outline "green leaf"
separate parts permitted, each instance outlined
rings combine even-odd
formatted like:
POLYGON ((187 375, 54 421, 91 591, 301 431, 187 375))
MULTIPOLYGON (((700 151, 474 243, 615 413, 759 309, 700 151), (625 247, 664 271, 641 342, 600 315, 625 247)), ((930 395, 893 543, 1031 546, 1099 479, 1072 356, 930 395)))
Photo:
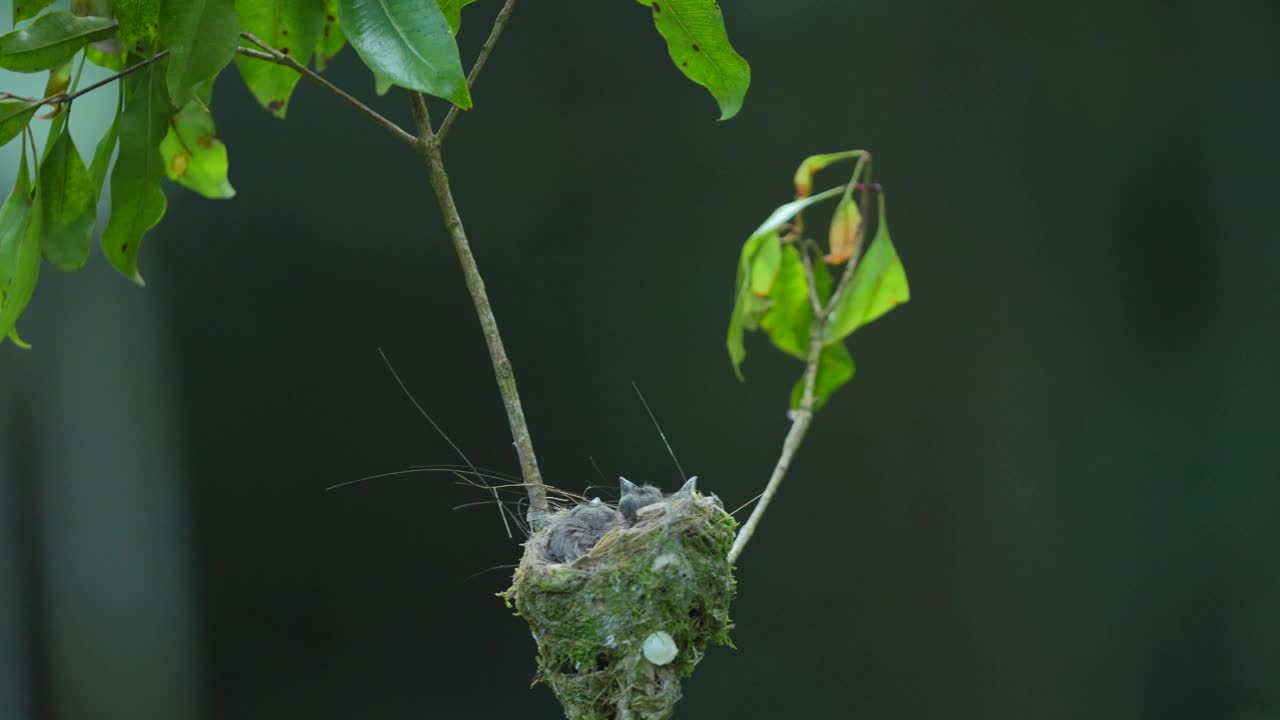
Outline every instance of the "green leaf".
POLYGON ((474 0, 437 0, 437 3, 446 19, 452 31, 455 35, 460 30, 461 18, 461 12, 464 7, 476 1, 474 0))
POLYGON ((34 17, 48 5, 52 4, 53 0, 13 0, 13 23, 16 27, 18 23, 30 18, 34 17))
POLYGON ((730 45, 719 5, 715 0, 639 0, 640 4, 650 6, 656 30, 666 41, 672 61, 690 80, 707 88, 716 100, 721 110, 721 120, 727 120, 739 112, 750 82, 750 66, 730 45))
POLYGON ((836 343, 849 335, 860 327, 873 321, 896 306, 909 300, 909 289, 904 269, 891 240, 885 207, 883 192, 879 200, 878 228, 870 246, 856 269, 850 286, 838 300, 825 329, 824 339, 828 343, 836 343))
POLYGON ((315 50, 315 67, 318 72, 323 72, 346 43, 346 38, 340 21, 337 0, 324 0, 325 6, 325 17, 320 39, 315 50))
POLYGON ((99 141, 90 165, 90 174, 96 197, 100 197, 107 171, 119 137, 120 114, 117 113, 108 129, 99 141))
POLYGON ((31 349, 31 345, 23 340, 18 333, 17 328, 15 327, 10 330, 7 338, 21 349, 27 350, 31 349))
MULTIPOLYGON (((834 391, 851 380, 855 371, 853 359, 845 346, 841 343, 825 346, 820 356, 817 374, 815 379, 814 394, 815 400, 814 409, 820 409, 834 391)), ((791 409, 798 409, 803 398, 804 386, 803 376, 793 387, 791 394, 791 409)))
POLYGON ((807 359, 808 353, 810 328, 813 321, 813 309, 809 298, 807 280, 799 253, 794 246, 789 245, 783 248, 781 260, 769 293, 770 303, 768 311, 760 320, 760 326, 769 336, 774 345, 785 352, 801 359, 807 359))
MULTIPOLYGON (((325 19, 324 0, 235 0, 235 7, 239 17, 241 30, 251 33, 270 46, 306 65, 320 40, 325 19)), ((301 76, 292 68, 248 57, 237 56, 236 63, 246 84, 262 106, 281 119, 285 117, 290 97, 301 76)))
POLYGON ((160 0, 113 0, 112 8, 119 24, 119 33, 126 50, 131 51, 140 44, 147 48, 151 47, 149 41, 154 40, 158 35, 160 19, 160 0))
POLYGON ((42 15, 26 28, 8 33, 0 37, 0 68, 27 73, 52 69, 66 62, 88 43, 108 37, 115 32, 116 23, 112 19, 97 17, 76 17, 65 11, 52 11, 42 15))
POLYGON ((170 110, 162 71, 153 64, 134 74, 128 103, 120 118, 118 156, 111 177, 111 216, 101 240, 103 252, 115 268, 141 286, 144 280, 138 271, 138 253, 144 234, 159 222, 166 208, 166 200, 160 185, 165 173, 159 145, 167 131, 170 110))
POLYGON ((781 241, 779 236, 775 233, 770 233, 765 238, 751 262, 750 269, 750 285, 751 293, 759 297, 768 297, 774 284, 783 256, 781 241))
POLYGON ((40 104, 17 99, 0 100, 0 146, 5 145, 20 134, 27 126, 40 104))
POLYGON ((0 209, 0 290, 6 288, 16 269, 18 253, 30 215, 33 201, 31 191, 30 175, 28 167, 26 143, 23 143, 20 166, 11 192, 0 209))
POLYGON ((348 39, 359 55, 378 77, 384 78, 399 86, 447 99, 464 109, 470 108, 472 104, 462 67, 456 42, 448 22, 437 3, 423 0, 339 0, 341 20, 348 39))
POLYGON ((787 223, 798 213, 808 207, 817 203, 843 194, 843 187, 836 187, 815 195, 790 202, 779 207, 754 231, 753 236, 777 230, 787 223))
POLYGON ((85 47, 85 55, 87 60, 94 64, 112 71, 118 72, 128 66, 127 57, 124 53, 113 54, 102 50, 92 45, 85 47))
POLYGON ((228 160, 225 145, 215 137, 216 129, 211 112, 200 99, 193 99, 173 116, 167 133, 160 148, 168 178, 210 199, 222 199, 234 197, 235 192, 228 180, 228 160))
POLYGON ((96 193, 93 182, 73 141, 69 129, 64 129, 52 143, 41 165, 39 175, 40 193, 43 197, 43 230, 41 245, 44 259, 62 270, 77 270, 84 266, 89 256, 95 220, 96 193))
POLYGON ((13 269, 6 285, 0 287, 3 298, 0 302, 0 338, 12 338, 16 328, 16 323, 26 308, 33 294, 40 268, 42 199, 38 188, 28 207, 27 219, 12 242, 16 245, 13 269))
POLYGON ((181 105, 191 98, 191 89, 196 85, 217 75, 235 57, 240 31, 234 0, 163 0, 160 10, 160 45, 170 50, 166 73, 168 92, 175 103, 181 105))
POLYGON ((375 91, 378 96, 384 96, 394 85, 393 81, 386 77, 371 69, 374 76, 375 84, 375 91))
POLYGON ((726 345, 736 374, 740 381, 744 379, 740 367, 745 358, 744 333, 748 328, 753 330, 761 310, 760 298, 752 293, 753 269, 763 246, 780 242, 777 232, 754 233, 744 244, 741 250, 735 289, 735 301, 729 324, 726 345))

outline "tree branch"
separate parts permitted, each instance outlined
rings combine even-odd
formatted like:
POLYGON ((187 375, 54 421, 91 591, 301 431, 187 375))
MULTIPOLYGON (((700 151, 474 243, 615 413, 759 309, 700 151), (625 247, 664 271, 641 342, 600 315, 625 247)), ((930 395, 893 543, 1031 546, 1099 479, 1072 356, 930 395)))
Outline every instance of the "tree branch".
POLYGON ((426 102, 421 93, 411 92, 411 99, 416 128, 419 134, 417 145, 428 172, 447 229, 462 268, 466 286, 472 298, 488 348, 497 382, 504 404, 530 502, 529 521, 532 529, 539 530, 548 512, 546 490, 542 480, 519 396, 511 363, 507 356, 487 293, 452 194, 441 151, 440 138, 433 130, 426 102))
MULTIPOLYGON (((468 75, 467 80, 468 88, 473 88, 476 80, 509 20, 517 0, 507 0, 497 16, 489 36, 482 47, 473 66, 468 75)), ((437 142, 442 143, 456 120, 459 108, 455 105, 450 108, 436 135, 437 142)))
MULTIPOLYGON (((839 283, 832 293, 825 307, 820 306, 812 264, 807 248, 802 241, 800 246, 810 302, 814 310, 804 380, 804 388, 799 408, 790 413, 792 424, 785 438, 781 453, 766 487, 750 516, 740 529, 728 556, 729 564, 735 564, 747 544, 751 540, 762 517, 784 478, 796 453, 804 438, 812 421, 816 379, 823 347, 825 327, 839 299, 851 283, 859 257, 857 253, 848 261, 839 283)), ((855 245, 859 250, 863 247, 868 224, 869 199, 872 193, 881 191, 880 186, 869 183, 871 155, 864 153, 847 188, 846 192, 863 191, 860 209, 863 218, 855 245), (856 182, 866 162, 868 180, 864 183, 856 182)))
POLYGON ((127 76, 146 66, 165 58, 169 55, 170 50, 164 50, 149 58, 145 59, 110 76, 106 77, 70 94, 62 93, 39 99, 25 98, 9 93, 0 93, 0 97, 13 98, 34 102, 37 106, 68 103, 83 95, 127 76))
POLYGON ((416 148, 418 144, 417 137, 402 129, 399 125, 383 116, 295 59, 269 46, 249 32, 241 32, 242 37, 264 49, 259 51, 244 47, 237 47, 237 53, 244 56, 289 67, 315 82, 359 111, 375 123, 392 134, 398 140, 416 148))

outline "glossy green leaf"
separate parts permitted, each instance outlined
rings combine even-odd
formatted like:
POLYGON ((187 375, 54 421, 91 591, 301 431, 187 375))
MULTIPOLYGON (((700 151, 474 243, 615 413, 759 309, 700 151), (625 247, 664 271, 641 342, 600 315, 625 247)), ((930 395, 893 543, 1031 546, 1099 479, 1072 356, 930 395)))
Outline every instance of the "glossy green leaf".
POLYGON ((838 342, 862 326, 871 322, 898 305, 909 300, 909 288, 904 269, 891 240, 883 193, 879 201, 878 228, 869 248, 855 270, 851 284, 839 299, 825 328, 825 340, 829 343, 838 342))
POLYGON ((13 14, 13 23, 16 27, 18 23, 36 16, 41 11, 55 0, 13 0, 12 6, 13 14))
POLYGON ((9 195, 0 209, 0 290, 6 288, 16 269, 18 253, 30 216, 32 205, 32 196, 26 144, 22 146, 21 160, 16 179, 9 195))
POLYGON ((112 8, 119 25, 119 33, 126 49, 131 51, 139 46, 150 54, 151 43, 158 35, 160 19, 160 0, 112 0, 112 8))
POLYGON ((65 11, 52 11, 42 15, 27 27, 0 36, 0 68, 21 72, 37 72, 51 69, 64 63, 88 43, 108 37, 115 32, 116 22, 107 18, 93 17, 76 17, 65 11))
MULTIPOLYGON (((325 0, 235 0, 235 8, 239 17, 241 30, 251 33, 268 45, 292 57, 304 65, 308 63, 321 37, 325 19, 325 0)), ((246 84, 262 106, 279 118, 285 118, 290 97, 301 76, 298 72, 288 67, 238 55, 235 62, 246 84)))
POLYGON ((68 130, 64 129, 51 144, 41 165, 39 175, 40 193, 43 197, 43 229, 41 243, 42 252, 46 261, 63 270, 76 270, 82 268, 89 257, 94 226, 97 194, 92 180, 68 130))
POLYGON ((115 150, 119 135, 120 114, 115 114, 112 123, 99 141, 96 147, 89 171, 95 194, 95 198, 100 197, 112 156, 115 150))
POLYGON ((346 37, 339 18, 338 4, 337 0, 324 0, 325 8, 324 24, 322 28, 321 36, 314 53, 315 70, 322 73, 346 44, 346 37))
POLYGON ((164 175, 164 164, 158 147, 167 131, 170 109, 162 70, 153 64, 136 73, 132 78, 129 100, 120 118, 118 155, 111 177, 111 216, 101 240, 103 252, 114 267, 127 277, 140 285, 144 282, 138 270, 138 253, 144 234, 158 223, 165 211, 166 200, 160 185, 164 175))
POLYGON ((466 6, 476 1, 474 0, 437 0, 437 3, 446 19, 452 31, 455 35, 460 30, 462 9, 466 6))
POLYGON ((378 96, 384 96, 394 85, 392 80, 380 74, 376 70, 372 70, 375 82, 375 91, 378 96))
POLYGON ((799 165, 794 176, 794 182, 797 198, 805 198, 811 194, 814 174, 835 162, 855 158, 863 153, 858 150, 815 155, 808 157, 799 165))
POLYGON ((756 298, 751 291, 751 270, 757 255, 764 244, 778 241, 777 232, 755 233, 745 242, 741 250, 735 286, 735 298, 728 329, 726 344, 735 373, 740 380, 744 379, 740 367, 745 358, 744 334, 749 325, 754 327, 753 315, 754 299, 756 298))
POLYGON ((31 299, 39 275, 41 251, 41 195, 38 188, 29 204, 26 221, 13 240, 15 247, 13 269, 0 294, 4 297, 0 302, 0 338, 11 338, 15 331, 17 322, 31 299))
MULTIPOLYGON (((841 342, 825 346, 820 356, 814 389, 814 409, 820 409, 834 391, 851 380, 855 371, 854 361, 846 347, 841 342)), ((791 394, 791 409, 799 409, 802 400, 804 389, 804 378, 802 377, 793 387, 791 394)))
POLYGON ((228 160, 225 145, 215 137, 216 129, 212 115, 207 106, 198 99, 193 99, 173 116, 167 133, 160 147, 167 175, 169 179, 211 199, 222 199, 234 197, 235 192, 228 180, 228 160))
POLYGON ((341 21, 348 39, 359 55, 378 77, 387 79, 396 85, 446 99, 465 109, 471 107, 471 100, 462 67, 456 42, 449 24, 436 2, 417 0, 339 0, 341 21))
POLYGON ((807 280, 800 255, 794 246, 788 245, 782 249, 781 261, 769 293, 770 305, 767 312, 760 320, 760 326, 769 336, 774 345, 786 353, 801 359, 807 359, 810 329, 813 321, 813 308, 809 298, 807 280))
POLYGON ((716 100, 721 110, 721 120, 726 120, 737 114, 741 108, 750 82, 750 66, 730 45, 719 4, 714 0, 638 0, 642 4, 650 7, 656 29, 666 41, 671 60, 690 80, 707 88, 716 100))
POLYGON ((5 145, 19 135, 26 128, 35 112, 39 108, 38 104, 16 99, 0 100, 0 146, 5 145))
POLYGON ((191 98, 191 91, 194 86, 215 76, 233 60, 239 41, 239 24, 233 0, 163 0, 160 10, 160 46, 171 51, 167 61, 166 80, 169 94, 175 104, 181 105, 191 98))

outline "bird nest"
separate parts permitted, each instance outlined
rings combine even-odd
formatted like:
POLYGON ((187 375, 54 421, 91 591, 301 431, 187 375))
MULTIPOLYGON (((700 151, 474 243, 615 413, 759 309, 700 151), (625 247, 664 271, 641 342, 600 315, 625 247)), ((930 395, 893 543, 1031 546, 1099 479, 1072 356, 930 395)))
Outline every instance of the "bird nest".
POLYGON ((681 679, 690 676, 710 644, 731 645, 729 607, 736 587, 728 557, 737 524, 715 497, 699 494, 691 480, 681 491, 665 497, 651 488, 636 488, 625 482, 621 511, 598 501, 553 513, 540 531, 529 538, 511 588, 502 595, 528 623, 538 647, 538 679, 553 689, 570 720, 662 720, 670 717, 681 694, 681 679), (576 543, 585 545, 579 557, 572 550, 576 543), (636 502, 649 491, 652 497, 636 502))

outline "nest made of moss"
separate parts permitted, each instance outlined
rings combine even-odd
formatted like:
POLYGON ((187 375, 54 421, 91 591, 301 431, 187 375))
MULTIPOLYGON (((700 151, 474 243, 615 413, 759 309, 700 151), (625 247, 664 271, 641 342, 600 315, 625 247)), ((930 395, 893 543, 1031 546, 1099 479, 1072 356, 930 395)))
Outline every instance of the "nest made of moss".
POLYGON ((729 608, 736 586, 728 559, 736 524, 715 496, 704 496, 690 485, 686 489, 640 509, 632 522, 622 522, 609 529, 584 555, 568 562, 557 562, 547 547, 559 524, 568 521, 574 509, 558 511, 527 542, 511 588, 502 595, 530 625, 539 652, 537 680, 549 684, 571 720, 665 720, 681 697, 680 680, 690 675, 710 644, 731 645, 729 608))

